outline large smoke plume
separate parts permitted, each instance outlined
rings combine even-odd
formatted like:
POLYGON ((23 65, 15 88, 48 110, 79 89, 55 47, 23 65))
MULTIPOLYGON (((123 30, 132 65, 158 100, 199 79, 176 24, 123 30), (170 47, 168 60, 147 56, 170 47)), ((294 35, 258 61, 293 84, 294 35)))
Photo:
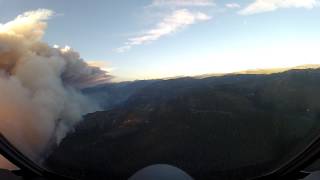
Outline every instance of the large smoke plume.
POLYGON ((0 24, 0 132, 21 151, 34 160, 39 160, 49 144, 54 143, 58 143, 75 124, 81 120, 82 115, 91 112, 95 111, 99 108, 91 101, 79 92, 81 88, 103 82, 108 81, 111 77, 106 72, 96 67, 90 66, 80 58, 79 54, 68 47, 62 48, 54 48, 41 41, 47 26, 46 21, 54 12, 44 9, 40 9, 35 11, 30 11, 18 16, 14 20, 4 24, 0 24))

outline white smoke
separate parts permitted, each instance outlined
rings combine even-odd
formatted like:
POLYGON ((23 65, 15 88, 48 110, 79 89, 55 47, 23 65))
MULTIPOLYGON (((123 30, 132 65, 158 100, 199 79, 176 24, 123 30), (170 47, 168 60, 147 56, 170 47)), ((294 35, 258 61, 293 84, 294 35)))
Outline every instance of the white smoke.
POLYGON ((78 122, 79 122, 84 114, 98 110, 97 105, 80 93, 80 89, 84 87, 90 86, 110 80, 111 76, 107 75, 106 72, 96 67, 90 66, 80 58, 79 54, 68 47, 64 48, 54 48, 41 41, 47 26, 46 20, 53 15, 52 11, 44 9, 27 12, 15 18, 14 20, 4 24, 0 24, 0 132, 21 151, 34 160, 39 160, 47 147, 51 143, 59 143, 69 130, 78 122))

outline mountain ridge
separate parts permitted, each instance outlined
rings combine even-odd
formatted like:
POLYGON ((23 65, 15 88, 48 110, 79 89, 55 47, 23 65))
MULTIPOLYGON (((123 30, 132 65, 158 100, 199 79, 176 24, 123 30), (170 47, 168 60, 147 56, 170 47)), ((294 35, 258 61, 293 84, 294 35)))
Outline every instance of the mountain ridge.
POLYGON ((171 164, 183 169, 197 179, 202 179, 208 177, 223 179, 239 179, 264 173, 279 165, 293 154, 300 150, 304 143, 307 143, 320 128, 320 122, 316 121, 320 116, 320 93, 320 69, 294 69, 288 71, 270 74, 232 74, 216 77, 209 77, 200 79, 188 77, 175 79, 156 81, 138 89, 123 102, 108 110, 89 114, 75 127, 75 131, 67 136, 60 145, 46 160, 46 165, 52 169, 83 179, 107 177, 117 179, 125 179, 138 170, 148 165, 159 163, 171 164), (62 163, 67 170, 59 168, 62 163))

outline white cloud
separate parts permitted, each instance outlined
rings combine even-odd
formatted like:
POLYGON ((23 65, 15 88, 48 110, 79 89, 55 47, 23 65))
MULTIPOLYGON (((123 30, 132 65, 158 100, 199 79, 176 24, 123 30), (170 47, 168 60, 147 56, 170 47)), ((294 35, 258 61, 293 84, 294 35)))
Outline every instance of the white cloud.
POLYGON ((224 5, 226 6, 226 7, 230 9, 236 9, 242 7, 237 3, 229 3, 224 5))
MULTIPOLYGON (((125 45, 121 47, 115 49, 115 52, 122 53, 127 51, 131 49, 131 45, 125 45)), ((128 44, 128 42, 125 43, 128 44)))
POLYGON ((216 4, 212 1, 214 0, 153 0, 152 4, 150 5, 154 7, 155 6, 212 6, 216 4))
POLYGON ((130 49, 131 49, 132 46, 144 44, 157 40, 162 37, 173 33, 181 29, 198 22, 201 21, 206 21, 210 19, 211 19, 211 17, 203 13, 199 12, 190 12, 189 10, 185 9, 181 9, 175 11, 170 15, 166 17, 153 28, 147 31, 141 35, 136 37, 131 38, 126 42, 124 46, 116 49, 116 52, 124 52, 130 49))
POLYGON ((255 0, 254 2, 250 4, 245 8, 239 12, 239 14, 244 15, 248 15, 265 12, 274 11, 281 8, 300 8, 311 9, 319 5, 319 1, 317 0, 255 0))

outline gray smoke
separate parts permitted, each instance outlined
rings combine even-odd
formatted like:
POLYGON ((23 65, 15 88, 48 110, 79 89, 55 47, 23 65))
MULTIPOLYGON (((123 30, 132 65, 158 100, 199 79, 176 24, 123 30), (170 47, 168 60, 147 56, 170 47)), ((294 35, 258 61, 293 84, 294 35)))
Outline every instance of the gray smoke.
POLYGON ((78 122, 79 122, 84 114, 98 110, 98 106, 79 91, 82 88, 109 81, 111 77, 104 71, 99 68, 90 66, 80 58, 79 54, 68 47, 62 48, 54 48, 45 43, 40 42, 47 26, 46 21, 54 12, 44 9, 40 9, 35 11, 30 11, 18 16, 14 20, 4 24, 0 24, 0 132, 21 151, 34 160, 40 160, 40 156, 50 143, 59 143, 66 134, 78 122))

